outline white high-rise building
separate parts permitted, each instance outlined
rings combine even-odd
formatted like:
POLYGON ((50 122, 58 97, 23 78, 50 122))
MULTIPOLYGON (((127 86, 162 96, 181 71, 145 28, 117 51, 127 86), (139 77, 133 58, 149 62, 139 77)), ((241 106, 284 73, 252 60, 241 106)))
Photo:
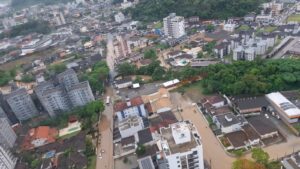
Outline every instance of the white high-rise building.
POLYGON ((17 161, 17 159, 11 154, 12 153, 2 147, 1 145, 0 147, 0 169, 14 169, 17 161))
POLYGON ((176 16, 176 14, 175 13, 171 13, 170 15, 163 19, 164 31, 165 35, 169 37, 175 38, 179 38, 185 35, 185 28, 184 17, 180 16, 176 16))
POLYGON ((116 22, 119 23, 123 22, 125 19, 125 17, 123 13, 121 12, 120 12, 114 15, 114 17, 116 22))
MULTIPOLYGON (((9 123, 8 119, 4 118, 0 118, 0 145, 7 147, 13 148, 11 147, 13 147, 15 142, 17 138, 17 136, 12 128, 9 123)), ((0 168, 2 169, 1 166, 0 168)))
POLYGON ((61 12, 54 11, 53 14, 56 25, 59 26, 66 24, 65 18, 63 13, 61 12))
POLYGON ((201 138, 193 124, 186 122, 180 122, 172 124, 166 128, 160 128, 161 135, 162 139, 158 141, 158 147, 160 151, 160 156, 158 160, 159 167, 166 166, 170 166, 167 168, 174 169, 192 168, 199 169, 204 169, 203 152, 203 147, 201 142, 201 138))

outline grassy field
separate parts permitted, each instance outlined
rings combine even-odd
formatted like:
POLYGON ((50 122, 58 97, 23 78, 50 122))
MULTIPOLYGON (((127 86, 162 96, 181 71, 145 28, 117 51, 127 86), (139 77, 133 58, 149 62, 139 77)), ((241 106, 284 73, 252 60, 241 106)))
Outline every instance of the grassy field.
POLYGON ((287 21, 290 22, 300 22, 300 14, 294 14, 296 15, 292 15, 288 17, 287 21))
POLYGON ((202 89, 201 81, 197 81, 197 82, 186 85, 183 86, 175 90, 175 91, 183 94, 188 96, 190 98, 195 102, 197 102, 201 99, 203 98, 203 92, 202 94, 203 87, 202 89))
POLYGON ((250 29, 251 28, 247 25, 242 25, 236 30, 241 31, 246 31, 250 29))

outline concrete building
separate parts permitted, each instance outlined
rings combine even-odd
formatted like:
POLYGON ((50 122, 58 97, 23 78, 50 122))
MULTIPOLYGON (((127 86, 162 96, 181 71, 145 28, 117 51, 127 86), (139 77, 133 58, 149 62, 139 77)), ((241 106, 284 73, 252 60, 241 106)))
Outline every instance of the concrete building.
POLYGON ((0 169, 14 169, 16 164, 17 160, 11 153, 11 152, 0 145, 0 169))
POLYGON ((18 120, 23 121, 31 118, 37 115, 38 115, 38 111, 32 100, 30 96, 27 92, 25 88, 22 88, 18 89, 5 96, 6 98, 6 100, 11 109, 14 113, 18 119, 18 120))
POLYGON ((116 22, 119 23, 123 22, 125 19, 125 17, 123 13, 121 12, 120 12, 114 15, 114 17, 116 22))
POLYGON ((144 103, 141 97, 136 97, 131 99, 127 98, 126 101, 117 102, 114 106, 114 110, 116 114, 119 121, 123 121, 122 120, 127 118, 133 116, 147 117, 148 116, 148 112, 146 111, 144 103))
POLYGON ((139 159, 138 160, 139 168, 142 169, 155 169, 155 167, 153 163, 152 158, 150 156, 146 156, 146 157, 139 159))
POLYGON ((69 87, 68 95, 70 100, 73 107, 82 106, 83 106, 90 102, 95 100, 94 96, 91 89, 88 81, 84 81, 74 85, 70 88, 69 87))
POLYGON ((162 167, 170 166, 168 168, 174 169, 193 168, 204 169, 203 152, 203 147, 201 142, 201 138, 197 131, 190 122, 180 122, 172 124, 168 127, 164 128, 164 127, 160 129, 161 136, 162 138, 157 143, 160 154, 158 158, 159 168, 164 168, 162 167))
POLYGON ((9 123, 8 119, 6 118, 0 118, 0 145, 5 146, 3 147, 8 147, 12 148, 13 147, 15 142, 17 138, 17 136, 12 128, 9 123))
POLYGON ((224 30, 230 32, 234 32, 235 28, 237 27, 237 23, 236 25, 232 19, 230 19, 224 24, 223 29, 224 30))
POLYGON ((65 25, 66 23, 64 15, 62 12, 54 11, 53 14, 54 19, 56 27, 57 26, 65 25))
POLYGON ((247 121, 241 116, 236 116, 232 113, 229 113, 227 114, 215 116, 213 117, 213 121, 220 130, 221 128, 221 132, 224 133, 228 133, 241 130, 241 127, 247 123, 247 121))
POLYGON ((164 32, 166 36, 171 37, 176 39, 181 37, 185 35, 185 24, 184 17, 180 16, 176 16, 176 14, 175 13, 171 13, 170 15, 163 19, 163 24, 164 32))
POLYGON ((299 169, 300 167, 300 152, 297 152, 292 154, 288 156, 287 156, 284 158, 283 158, 281 162, 284 168, 285 169, 299 169))
POLYGON ((116 41, 114 43, 114 51, 117 58, 125 58, 129 56, 132 52, 130 47, 127 42, 127 37, 123 34, 124 35, 120 35, 116 36, 116 41))
POLYGON ((2 108, 1 106, 0 109, 0 118, 8 118, 7 114, 6 114, 2 108))
POLYGON ((143 129, 144 129, 144 125, 143 120, 141 117, 137 116, 132 116, 130 117, 125 119, 119 122, 119 127, 118 127, 122 138, 130 137, 131 136, 135 135, 139 131, 143 129))
POLYGON ((69 111, 72 107, 83 106, 90 102, 95 100, 90 86, 88 81, 80 82, 79 81, 76 73, 73 69, 69 69, 57 75, 57 78, 59 83, 56 87, 52 82, 43 82, 38 85, 34 90, 37 96, 44 108, 49 114, 52 118, 53 117, 60 113, 64 112, 69 111))
POLYGON ((290 123, 294 123, 299 121, 300 115, 300 109, 279 92, 275 92, 266 95, 267 99, 269 100, 271 104, 277 111, 282 119, 290 123))
POLYGON ((79 82, 76 72, 72 69, 67 69, 67 70, 57 75, 58 82, 63 85, 66 89, 67 91, 74 85, 79 83, 79 82))
POLYGON ((55 117, 57 114, 68 111, 71 107, 68 96, 65 90, 60 86, 58 86, 53 88, 45 90, 44 89, 42 96, 42 101, 41 99, 42 104, 47 111, 51 117, 55 117))

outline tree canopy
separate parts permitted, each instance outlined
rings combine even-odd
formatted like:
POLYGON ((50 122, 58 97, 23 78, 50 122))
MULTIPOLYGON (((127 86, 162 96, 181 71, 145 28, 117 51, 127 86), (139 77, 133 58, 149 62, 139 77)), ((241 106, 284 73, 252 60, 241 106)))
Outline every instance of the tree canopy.
POLYGON ((262 94, 274 91, 286 90, 295 89, 299 88, 300 84, 300 60, 294 59, 282 59, 278 60, 258 60, 250 62, 251 61, 239 61, 232 64, 220 64, 212 65, 203 70, 207 75, 203 82, 203 87, 206 93, 221 92, 229 95, 250 94, 254 95, 258 94, 262 94))
POLYGON ((84 74, 82 75, 81 79, 86 80, 88 80, 90 84, 92 89, 95 93, 95 91, 103 92, 104 90, 104 82, 107 78, 109 74, 109 68, 105 61, 99 61, 92 67, 92 71, 84 74))
POLYGON ((176 12, 178 15, 186 17, 195 16, 199 16, 202 18, 207 19, 216 18, 225 19, 229 17, 235 16, 240 17, 238 16, 243 16, 249 12, 258 10, 261 3, 266 0, 140 0, 140 3, 134 8, 129 9, 128 11, 132 16, 134 20, 136 20, 148 22, 160 20, 165 17, 169 15, 169 13, 176 12))
POLYGON ((26 35, 32 33, 48 34, 51 30, 47 21, 37 20, 32 20, 28 22, 23 24, 12 27, 12 29, 6 34, 1 35, 3 36, 10 37, 14 37, 22 35, 26 35))

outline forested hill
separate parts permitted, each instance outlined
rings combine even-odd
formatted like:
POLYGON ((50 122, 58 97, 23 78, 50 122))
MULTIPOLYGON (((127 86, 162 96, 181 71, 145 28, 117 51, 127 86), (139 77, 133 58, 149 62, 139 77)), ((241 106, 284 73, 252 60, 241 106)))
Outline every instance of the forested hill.
POLYGON ((57 3, 66 3, 74 0, 11 0, 11 6, 14 8, 21 8, 31 6, 29 5, 42 4, 49 5, 57 3))
POLYGON ((199 16, 204 19, 218 18, 223 19, 234 16, 243 16, 249 12, 258 10, 259 6, 262 2, 267 0, 140 0, 140 3, 134 8, 132 8, 127 11, 132 15, 133 19, 147 22, 160 20, 168 15, 169 13, 176 12, 178 15, 187 17, 192 16, 199 16))

